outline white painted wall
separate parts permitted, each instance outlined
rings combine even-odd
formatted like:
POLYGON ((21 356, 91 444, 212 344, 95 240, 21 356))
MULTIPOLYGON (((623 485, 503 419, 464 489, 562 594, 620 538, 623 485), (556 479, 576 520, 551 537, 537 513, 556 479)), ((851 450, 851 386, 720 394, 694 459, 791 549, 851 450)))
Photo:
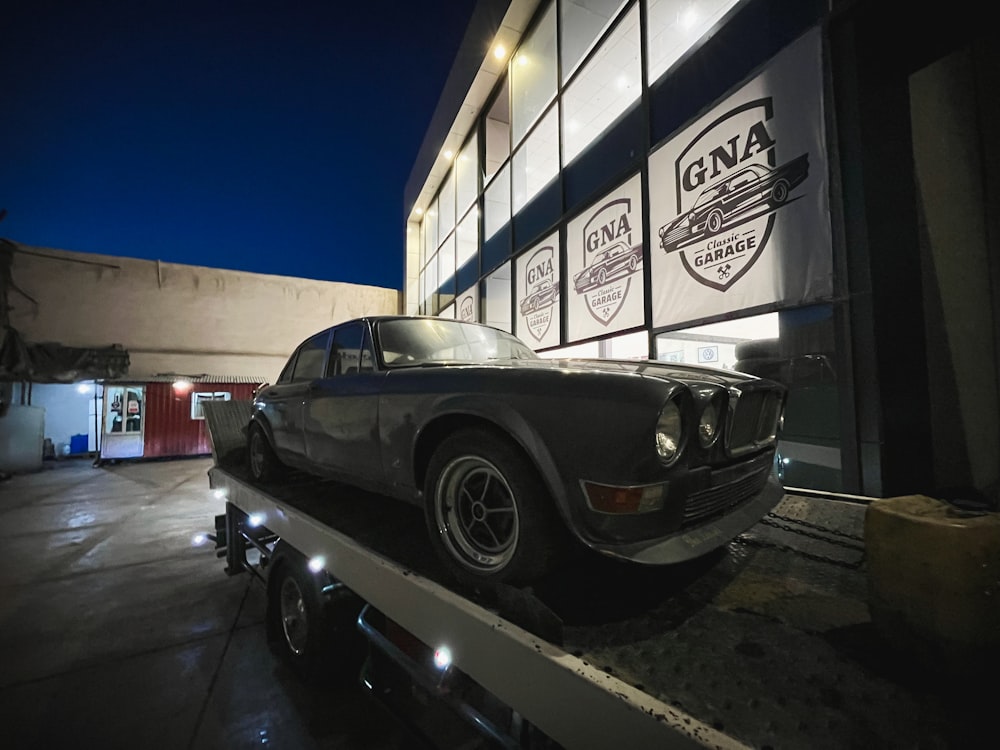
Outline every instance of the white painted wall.
MULTIPOLYGON (((128 350, 131 362, 129 377, 141 377, 163 373, 257 376, 272 382, 296 345, 313 332, 358 316, 400 312, 400 292, 394 289, 235 271, 19 245, 13 256, 12 275, 15 284, 38 303, 34 303, 14 290, 10 294, 10 322, 29 342, 56 341, 68 346, 104 346, 118 342, 128 350)), ((336 268, 336 256, 330 255, 331 268, 336 268)))
MULTIPOLYGON (((81 434, 88 435, 87 451, 95 451, 94 400, 95 391, 101 390, 92 384, 87 385, 84 393, 77 384, 32 384, 30 388, 31 405, 44 410, 43 427, 43 437, 51 439, 57 456, 62 456, 61 446, 70 446, 72 436, 81 434)), ((27 400, 27 388, 20 384, 16 384, 14 391, 15 402, 20 402, 22 391, 27 400)))

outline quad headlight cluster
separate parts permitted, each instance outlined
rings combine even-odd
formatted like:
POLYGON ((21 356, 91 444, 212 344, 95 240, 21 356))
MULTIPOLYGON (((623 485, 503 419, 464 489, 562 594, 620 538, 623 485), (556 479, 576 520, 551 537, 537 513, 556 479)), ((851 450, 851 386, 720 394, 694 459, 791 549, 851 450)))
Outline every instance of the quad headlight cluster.
MULTIPOLYGON (((658 456, 667 465, 674 463, 684 448, 684 422, 681 406, 677 397, 673 397, 664 404, 658 418, 655 433, 655 445, 658 456)), ((706 399, 698 399, 700 411, 697 426, 697 437, 702 448, 709 448, 717 441, 720 433, 726 402, 724 391, 719 389, 706 399)))

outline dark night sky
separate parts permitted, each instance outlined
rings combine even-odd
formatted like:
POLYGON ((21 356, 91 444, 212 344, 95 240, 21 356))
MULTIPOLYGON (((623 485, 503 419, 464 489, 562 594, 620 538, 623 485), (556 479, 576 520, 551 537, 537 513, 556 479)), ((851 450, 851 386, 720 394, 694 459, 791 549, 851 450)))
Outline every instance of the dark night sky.
POLYGON ((424 0, 420 2, 342 2, 338 0, 76 0, 15 0, 0 11, 0 203, 9 213, 0 225, 0 235, 30 245, 400 288, 403 272, 403 189, 474 6, 475 0, 424 0))

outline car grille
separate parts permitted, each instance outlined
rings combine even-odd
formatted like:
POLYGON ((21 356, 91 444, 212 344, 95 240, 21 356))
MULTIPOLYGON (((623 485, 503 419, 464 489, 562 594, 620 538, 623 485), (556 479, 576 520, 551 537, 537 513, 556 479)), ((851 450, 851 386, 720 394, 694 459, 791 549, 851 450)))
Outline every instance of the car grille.
POLYGON ((687 528, 701 523, 715 516, 720 515, 744 502, 754 496, 764 487, 771 470, 772 453, 768 452, 765 456, 751 460, 750 473, 734 481, 695 492, 689 495, 685 501, 682 528, 687 528))
POLYGON ((752 390, 739 391, 739 397, 730 402, 735 404, 735 408, 731 413, 727 442, 729 453, 735 455, 754 449, 772 440, 776 430, 781 408, 781 397, 778 391, 757 388, 752 390))

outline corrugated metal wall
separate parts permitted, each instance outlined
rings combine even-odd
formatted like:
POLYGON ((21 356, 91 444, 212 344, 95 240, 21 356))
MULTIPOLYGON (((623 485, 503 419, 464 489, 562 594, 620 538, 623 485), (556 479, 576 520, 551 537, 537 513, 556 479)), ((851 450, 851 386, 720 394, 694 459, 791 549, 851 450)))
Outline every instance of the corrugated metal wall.
MULTIPOLYGON (((145 402, 146 416, 143 458, 203 455, 211 454, 211 444, 205 420, 191 418, 191 390, 178 394, 170 383, 147 383, 146 388, 145 402)), ((251 400, 255 385, 243 383, 220 383, 212 384, 199 382, 194 385, 193 391, 231 392, 233 400, 251 400)))

